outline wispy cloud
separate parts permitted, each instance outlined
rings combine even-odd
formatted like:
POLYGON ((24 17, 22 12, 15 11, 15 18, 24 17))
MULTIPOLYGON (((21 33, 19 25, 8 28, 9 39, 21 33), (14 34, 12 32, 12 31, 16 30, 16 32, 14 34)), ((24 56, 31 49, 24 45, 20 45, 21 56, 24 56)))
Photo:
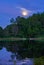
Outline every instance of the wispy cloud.
POLYGON ((9 14, 7 15, 16 16, 21 15, 21 12, 24 11, 28 12, 28 15, 32 14, 34 12, 23 7, 15 5, 14 7, 9 5, 2 5, 4 6, 0 5, 0 13, 9 14))
POLYGON ((28 14, 29 16, 35 13, 37 13, 41 10, 36 10, 30 9, 32 10, 22 7, 19 6, 15 8, 20 9, 20 12, 24 11, 28 12, 28 14))
POLYGON ((33 11, 27 9, 22 7, 16 7, 16 8, 21 10, 19 11, 25 11, 29 13, 27 14, 31 14, 33 11))

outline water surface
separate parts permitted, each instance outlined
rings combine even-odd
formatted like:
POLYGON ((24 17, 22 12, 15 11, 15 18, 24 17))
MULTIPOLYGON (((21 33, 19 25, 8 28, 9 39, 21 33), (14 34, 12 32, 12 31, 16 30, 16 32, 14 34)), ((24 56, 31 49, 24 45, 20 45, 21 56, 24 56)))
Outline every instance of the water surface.
POLYGON ((0 51, 0 65, 14 65, 14 64, 16 60, 16 65, 33 65, 33 60, 30 58, 26 58, 21 60, 17 60, 15 55, 14 60, 12 60, 11 56, 13 53, 12 52, 8 52, 6 49, 6 48, 3 47, 0 51))

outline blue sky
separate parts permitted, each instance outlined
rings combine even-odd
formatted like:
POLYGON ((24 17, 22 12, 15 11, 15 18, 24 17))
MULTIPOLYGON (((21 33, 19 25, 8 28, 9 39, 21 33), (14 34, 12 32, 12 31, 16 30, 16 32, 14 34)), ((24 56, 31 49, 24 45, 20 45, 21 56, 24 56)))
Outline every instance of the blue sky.
POLYGON ((29 11, 29 12, 28 16, 34 13, 40 12, 40 13, 44 11, 44 0, 0 0, 0 26, 4 27, 3 28, 7 26, 9 23, 10 25, 10 20, 9 22, 10 18, 14 17, 12 18, 16 18, 18 16, 22 16, 21 11, 25 9, 25 10, 29 11))

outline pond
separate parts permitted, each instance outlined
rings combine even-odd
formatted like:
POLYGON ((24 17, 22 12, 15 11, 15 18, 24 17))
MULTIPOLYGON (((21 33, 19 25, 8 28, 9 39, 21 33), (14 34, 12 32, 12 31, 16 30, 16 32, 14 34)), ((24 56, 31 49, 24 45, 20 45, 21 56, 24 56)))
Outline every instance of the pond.
POLYGON ((0 65, 34 65, 34 60, 31 58, 27 58, 19 60, 17 59, 16 58, 15 54, 11 53, 13 52, 9 52, 6 50, 7 49, 3 47, 0 51, 0 65), (14 58, 11 57, 12 55, 13 57, 14 58))

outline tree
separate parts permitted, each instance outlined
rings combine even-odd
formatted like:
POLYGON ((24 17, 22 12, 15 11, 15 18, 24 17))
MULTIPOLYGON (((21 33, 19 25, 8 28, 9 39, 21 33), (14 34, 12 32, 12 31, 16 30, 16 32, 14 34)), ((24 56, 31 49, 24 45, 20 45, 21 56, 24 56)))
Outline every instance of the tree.
MULTIPOLYGON (((27 18, 21 17, 19 16, 16 19, 15 21, 13 19, 12 22, 14 21, 15 23, 13 23, 7 26, 4 30, 5 32, 4 36, 7 35, 9 37, 9 36, 12 36, 12 37, 22 37, 22 38, 30 38, 30 37, 34 37, 35 38, 35 37, 41 37, 42 36, 44 37, 44 27, 43 26, 44 26, 44 13, 41 14, 33 14, 33 15, 27 18), (15 23, 17 23, 17 25, 15 23), (42 25, 43 25, 43 26, 42 25), (42 33, 42 34, 41 34, 42 33)), ((13 42, 12 43, 10 42, 10 44, 7 44, 8 45, 8 47, 7 46, 8 50, 10 50, 10 51, 15 52, 15 51, 18 51, 20 55, 21 54, 21 56, 26 57, 27 55, 28 57, 38 57, 42 55, 44 55, 43 49, 44 50, 44 44, 43 44, 44 42, 41 44, 42 43, 34 40, 34 41, 26 40, 26 41, 17 41, 15 42, 16 43, 16 45, 12 44, 13 42), (19 47, 16 47, 16 45, 19 47), (18 50, 15 49, 18 48, 18 50), (26 52, 25 50, 27 50, 26 52), (16 48, 15 47, 16 47, 16 48), (29 55, 29 56, 28 56, 29 55)), ((1 33, 0 35, 3 34, 1 33)))
POLYGON ((3 30, 1 26, 0 29, 0 37, 1 37, 5 36, 3 34, 3 30))
POLYGON ((15 23, 15 22, 14 18, 11 18, 10 21, 10 23, 15 23))

